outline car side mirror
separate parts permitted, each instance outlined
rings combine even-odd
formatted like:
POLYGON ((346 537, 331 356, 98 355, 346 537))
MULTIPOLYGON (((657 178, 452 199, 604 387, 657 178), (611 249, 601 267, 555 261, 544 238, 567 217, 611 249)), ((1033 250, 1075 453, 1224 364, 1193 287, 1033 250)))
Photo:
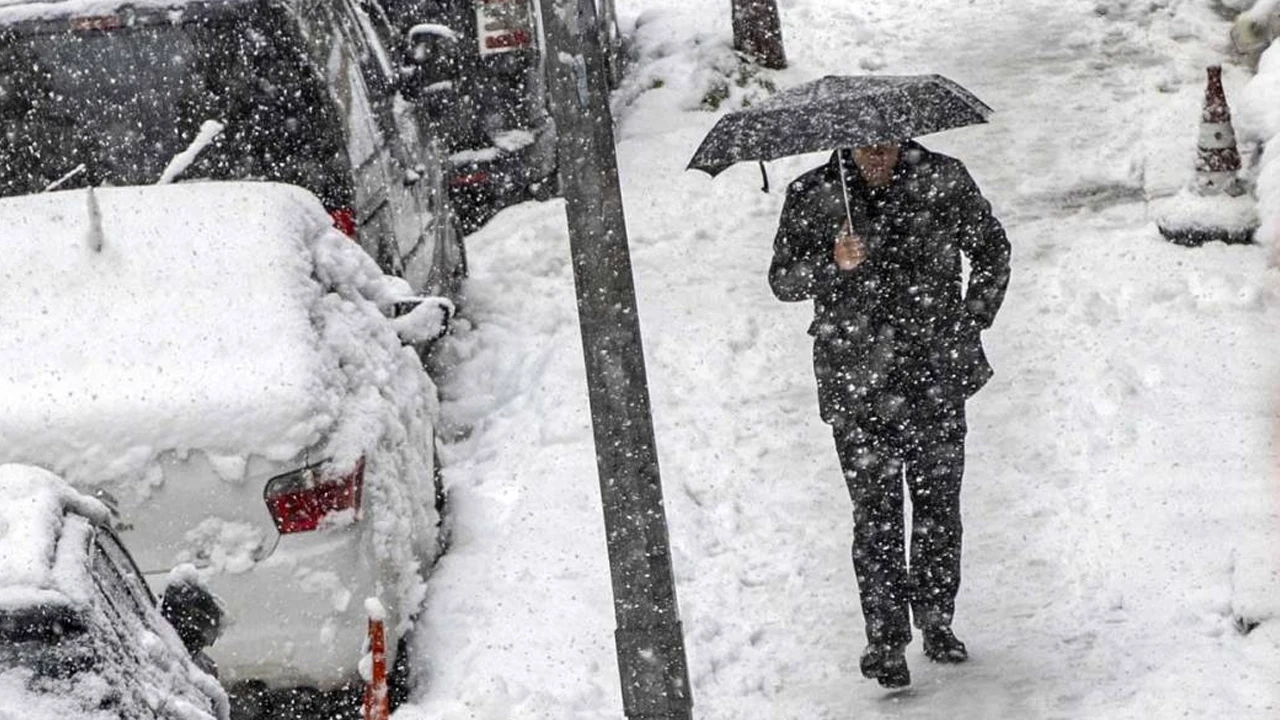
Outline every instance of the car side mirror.
POLYGON ((224 614, 222 603, 191 572, 180 574, 176 572, 172 575, 160 601, 160 613, 174 628, 189 654, 195 657, 205 648, 211 646, 220 635, 223 627, 224 614))
POLYGON ((417 99, 437 93, 453 90, 452 84, 461 77, 459 35, 447 26, 436 24, 420 24, 410 29, 407 35, 407 63, 401 70, 401 91, 408 99, 417 99))
POLYGON ((447 297, 422 297, 396 304, 396 315, 391 322, 402 342, 411 345, 430 343, 442 337, 448 332, 450 324, 455 312, 455 306, 447 297))

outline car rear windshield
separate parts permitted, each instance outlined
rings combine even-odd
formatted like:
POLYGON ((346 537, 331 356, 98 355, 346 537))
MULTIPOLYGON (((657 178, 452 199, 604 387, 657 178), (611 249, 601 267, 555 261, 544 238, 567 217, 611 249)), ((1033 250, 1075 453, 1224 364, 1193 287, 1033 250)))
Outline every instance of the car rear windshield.
POLYGON ((73 20, 58 28, 0 30, 0 195, 35 193, 62 179, 61 187, 156 183, 174 156, 188 148, 206 120, 223 122, 224 133, 202 152, 181 178, 264 179, 298 184, 318 194, 331 207, 350 207, 350 175, 336 114, 318 70, 309 64, 281 9, 255 6, 251 12, 178 22, 163 18, 97 18, 73 20))

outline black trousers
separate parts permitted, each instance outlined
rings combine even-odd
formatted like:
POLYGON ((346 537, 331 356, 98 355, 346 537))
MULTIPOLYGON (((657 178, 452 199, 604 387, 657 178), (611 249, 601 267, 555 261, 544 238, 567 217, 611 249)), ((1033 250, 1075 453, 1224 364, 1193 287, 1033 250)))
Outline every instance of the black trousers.
POLYGON ((965 420, 963 399, 918 395, 914 397, 888 395, 880 399, 884 412, 871 412, 858 420, 834 425, 837 450, 853 504, 854 526, 853 560, 869 644, 907 645, 911 640, 909 609, 918 628, 950 625, 959 584, 962 527, 959 500, 964 461, 965 420), (904 524, 904 480, 911 497, 912 523, 908 565, 904 524))

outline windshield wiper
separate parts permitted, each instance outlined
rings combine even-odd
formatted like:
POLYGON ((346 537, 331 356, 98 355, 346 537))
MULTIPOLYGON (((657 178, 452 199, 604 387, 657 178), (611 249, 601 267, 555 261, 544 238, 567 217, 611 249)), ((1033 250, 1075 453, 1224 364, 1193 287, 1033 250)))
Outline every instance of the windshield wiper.
POLYGON ((170 184, 179 176, 195 161, 197 157, 226 127, 223 123, 213 120, 206 120, 202 125, 196 137, 186 149, 174 156, 162 174, 156 184, 170 184))
POLYGON ((86 171, 87 167, 83 162, 57 180, 47 185, 41 192, 50 192, 57 189, 64 184, 76 176, 86 171))

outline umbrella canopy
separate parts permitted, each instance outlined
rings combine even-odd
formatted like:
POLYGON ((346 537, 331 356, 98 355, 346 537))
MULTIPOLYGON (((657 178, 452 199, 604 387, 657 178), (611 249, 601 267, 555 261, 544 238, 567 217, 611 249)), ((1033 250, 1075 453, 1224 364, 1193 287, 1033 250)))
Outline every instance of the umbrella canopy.
POLYGON ((715 176, 733 164, 742 161, 761 161, 805 153, 860 147, 912 138, 956 127, 986 122, 992 109, 956 83, 940 75, 911 76, 829 76, 780 92, 760 104, 722 117, 704 139, 688 166, 715 176))

